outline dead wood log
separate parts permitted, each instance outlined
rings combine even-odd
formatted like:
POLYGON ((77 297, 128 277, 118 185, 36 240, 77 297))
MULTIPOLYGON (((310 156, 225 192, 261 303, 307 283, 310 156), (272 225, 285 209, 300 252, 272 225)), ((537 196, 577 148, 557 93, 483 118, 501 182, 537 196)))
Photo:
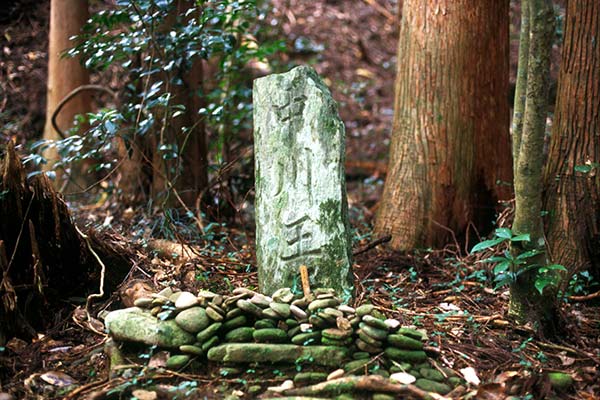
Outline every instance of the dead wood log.
POLYGON ((67 317, 62 313, 67 300, 72 297, 84 297, 99 290, 100 266, 96 257, 92 256, 92 251, 111 262, 105 276, 106 292, 117 286, 129 271, 129 264, 110 243, 82 237, 72 219, 66 204, 56 192, 45 173, 27 179, 13 144, 9 142, 0 166, 0 300, 0 345, 11 336, 32 337, 38 332, 67 317))
POLYGON ((345 393, 354 393, 367 392, 401 394, 415 398, 422 399, 444 398, 431 393, 427 392, 413 385, 398 384, 394 383, 390 380, 377 375, 368 375, 364 376, 351 376, 335 379, 304 387, 285 390, 283 394, 287 396, 336 396, 345 393))

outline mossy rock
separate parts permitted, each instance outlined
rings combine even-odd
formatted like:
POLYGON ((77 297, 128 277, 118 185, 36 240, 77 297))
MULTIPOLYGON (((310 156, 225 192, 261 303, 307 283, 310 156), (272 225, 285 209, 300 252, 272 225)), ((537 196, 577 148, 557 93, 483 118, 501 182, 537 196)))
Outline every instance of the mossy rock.
POLYGON ((214 347, 208 352, 207 357, 211 361, 238 363, 252 363, 256 362, 275 363, 289 363, 293 364, 303 360, 309 361, 310 359, 311 364, 332 367, 339 367, 348 357, 348 348, 328 346, 299 346, 291 344, 236 343, 230 343, 221 345, 214 347))
POLYGON ((410 337, 414 339, 423 341, 427 339, 427 335, 420 331, 415 329, 403 327, 402 327, 397 330, 396 334, 404 335, 410 337))
POLYGON ((179 313, 175 318, 176 323, 183 329, 189 333, 196 334, 200 331, 206 328, 211 322, 207 316, 205 309, 200 307, 192 307, 184 310, 179 313))
POLYGON ((249 342, 253 340, 253 334, 256 329, 249 327, 240 327, 230 331, 226 334, 224 338, 226 342, 236 342, 238 343, 249 342))
POLYGON ((266 329, 258 329, 253 332, 253 339, 260 343, 284 343, 289 340, 286 331, 276 328, 268 328, 266 329))
POLYGON ((452 376, 448 378, 447 383, 451 385, 452 387, 456 387, 462 384, 463 380, 460 377, 456 376, 452 376))
POLYGON ((265 329, 276 328, 277 325, 275 321, 271 319, 260 319, 260 320, 255 321, 254 328, 259 329, 265 329))
POLYGON ((244 315, 240 315, 232 319, 228 320, 223 323, 223 330, 226 331, 230 331, 237 328, 246 326, 246 325, 248 321, 247 317, 244 315))
POLYGON ((392 334, 387 337, 388 343, 395 347, 400 349, 413 350, 423 350, 423 343, 419 340, 403 335, 397 334, 392 334))
POLYGON ((203 330, 199 332, 196 336, 196 340, 202 343, 206 341, 212 337, 213 336, 215 336, 222 326, 223 324, 220 322, 217 322, 213 323, 203 330))
POLYGON ((421 350, 403 350, 392 347, 385 348, 385 355, 390 359, 394 361, 401 362, 408 362, 410 363, 423 361, 427 359, 427 356, 425 352, 421 350))
POLYGON ((370 359, 358 359, 360 360, 356 360, 348 362, 343 366, 344 371, 348 373, 359 374, 361 375, 365 373, 365 369, 364 367, 370 363, 370 359))
POLYGON ((422 368, 418 371, 423 378, 439 382, 443 382, 445 379, 444 375, 439 371, 431 368, 422 368))
POLYGON ((573 379, 571 375, 566 373, 560 372, 549 372, 548 377, 551 385, 554 390, 559 391, 565 391, 569 389, 573 384, 573 379))
POLYGON ((179 350, 183 353, 192 355, 196 356, 200 356, 204 355, 204 352, 200 346, 190 345, 183 345, 179 347, 179 350))
POLYGON ((328 374, 323 372, 300 372, 295 375, 293 382, 299 385, 303 385, 325 381, 327 378, 328 374))
POLYGON ((433 392, 444 395, 448 393, 452 390, 450 386, 444 383, 442 383, 423 378, 416 379, 415 386, 421 389, 429 392, 433 392))
POLYGON ((174 320, 161 321, 141 309, 136 307, 126 309, 118 310, 108 313, 105 319, 105 324, 111 337, 116 341, 135 342, 167 348, 178 348, 182 345, 194 344, 195 340, 194 336, 180 327, 174 320))
POLYGON ((173 370, 178 370, 182 368, 190 361, 191 357, 188 355, 174 355, 170 357, 169 357, 166 362, 166 368, 173 370))
POLYGON ((301 333, 296 335, 292 337, 291 342, 296 345, 312 345, 320 343, 321 339, 321 332, 317 331, 315 332, 311 332, 301 333))

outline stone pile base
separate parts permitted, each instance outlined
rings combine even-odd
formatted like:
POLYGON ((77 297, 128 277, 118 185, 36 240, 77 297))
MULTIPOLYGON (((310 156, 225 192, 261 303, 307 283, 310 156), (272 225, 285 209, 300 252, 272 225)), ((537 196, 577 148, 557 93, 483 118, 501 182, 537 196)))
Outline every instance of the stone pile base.
POLYGON ((295 296, 289 288, 280 289, 269 297, 245 288, 237 288, 229 297, 201 290, 197 295, 166 289, 150 297, 135 300, 136 307, 109 312, 104 321, 111 337, 118 342, 134 342, 169 349, 171 354, 166 367, 176 370, 186 367, 191 361, 205 359, 231 366, 255 363, 296 365, 299 371, 293 382, 300 385, 351 375, 376 374, 395 379, 404 384, 412 383, 422 390, 446 394, 462 381, 451 369, 433 368, 429 358, 424 350, 425 332, 402 326, 398 320, 388 319, 374 305, 364 304, 355 309, 342 303, 332 289, 317 290, 307 298, 295 296), (310 371, 310 365, 325 367, 332 373, 310 371))

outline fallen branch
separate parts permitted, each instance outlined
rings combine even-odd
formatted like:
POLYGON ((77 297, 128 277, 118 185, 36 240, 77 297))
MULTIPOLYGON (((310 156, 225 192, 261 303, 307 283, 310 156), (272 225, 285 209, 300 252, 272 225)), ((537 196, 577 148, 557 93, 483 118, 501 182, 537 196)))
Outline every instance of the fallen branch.
POLYGON ((299 388, 295 388, 284 391, 283 394, 287 396, 334 396, 344 393, 366 391, 382 393, 409 394, 422 399, 444 399, 444 397, 436 394, 427 392, 412 385, 397 384, 388 379, 375 375, 368 375, 366 376, 350 376, 323 382, 310 386, 299 388))
POLYGON ((356 256, 364 253, 372 249, 381 244, 386 243, 390 241, 392 237, 391 235, 386 235, 371 242, 366 245, 362 248, 353 252, 353 256, 356 256))
POLYGON ((600 298, 600 291, 597 291, 597 292, 586 295, 580 296, 568 296, 568 300, 578 302, 588 301, 593 299, 600 298))

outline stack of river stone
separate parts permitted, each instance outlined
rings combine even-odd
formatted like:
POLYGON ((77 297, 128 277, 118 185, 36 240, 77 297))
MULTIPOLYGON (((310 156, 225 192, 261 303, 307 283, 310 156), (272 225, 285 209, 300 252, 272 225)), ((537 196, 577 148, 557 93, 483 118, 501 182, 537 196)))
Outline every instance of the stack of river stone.
MULTIPOLYGON (((449 370, 443 372, 430 366, 422 343, 427 338, 424 332, 400 326, 400 321, 388 319, 371 304, 364 304, 355 309, 342 303, 332 289, 317 289, 308 298, 295 296, 289 288, 279 289, 270 297, 245 288, 236 288, 229 297, 203 290, 197 294, 167 288, 151 296, 137 299, 134 307, 110 312, 104 319, 111 338, 120 342, 137 342, 175 350, 167 361, 167 368, 181 369, 194 359, 203 358, 227 364, 256 363, 308 363, 325 367, 343 367, 344 374, 377 373, 386 376, 391 372, 408 373, 416 378, 416 385, 426 390, 444 394, 461 381, 449 370)), ((327 374, 302 372, 294 379, 299 384, 327 378, 327 374)))

